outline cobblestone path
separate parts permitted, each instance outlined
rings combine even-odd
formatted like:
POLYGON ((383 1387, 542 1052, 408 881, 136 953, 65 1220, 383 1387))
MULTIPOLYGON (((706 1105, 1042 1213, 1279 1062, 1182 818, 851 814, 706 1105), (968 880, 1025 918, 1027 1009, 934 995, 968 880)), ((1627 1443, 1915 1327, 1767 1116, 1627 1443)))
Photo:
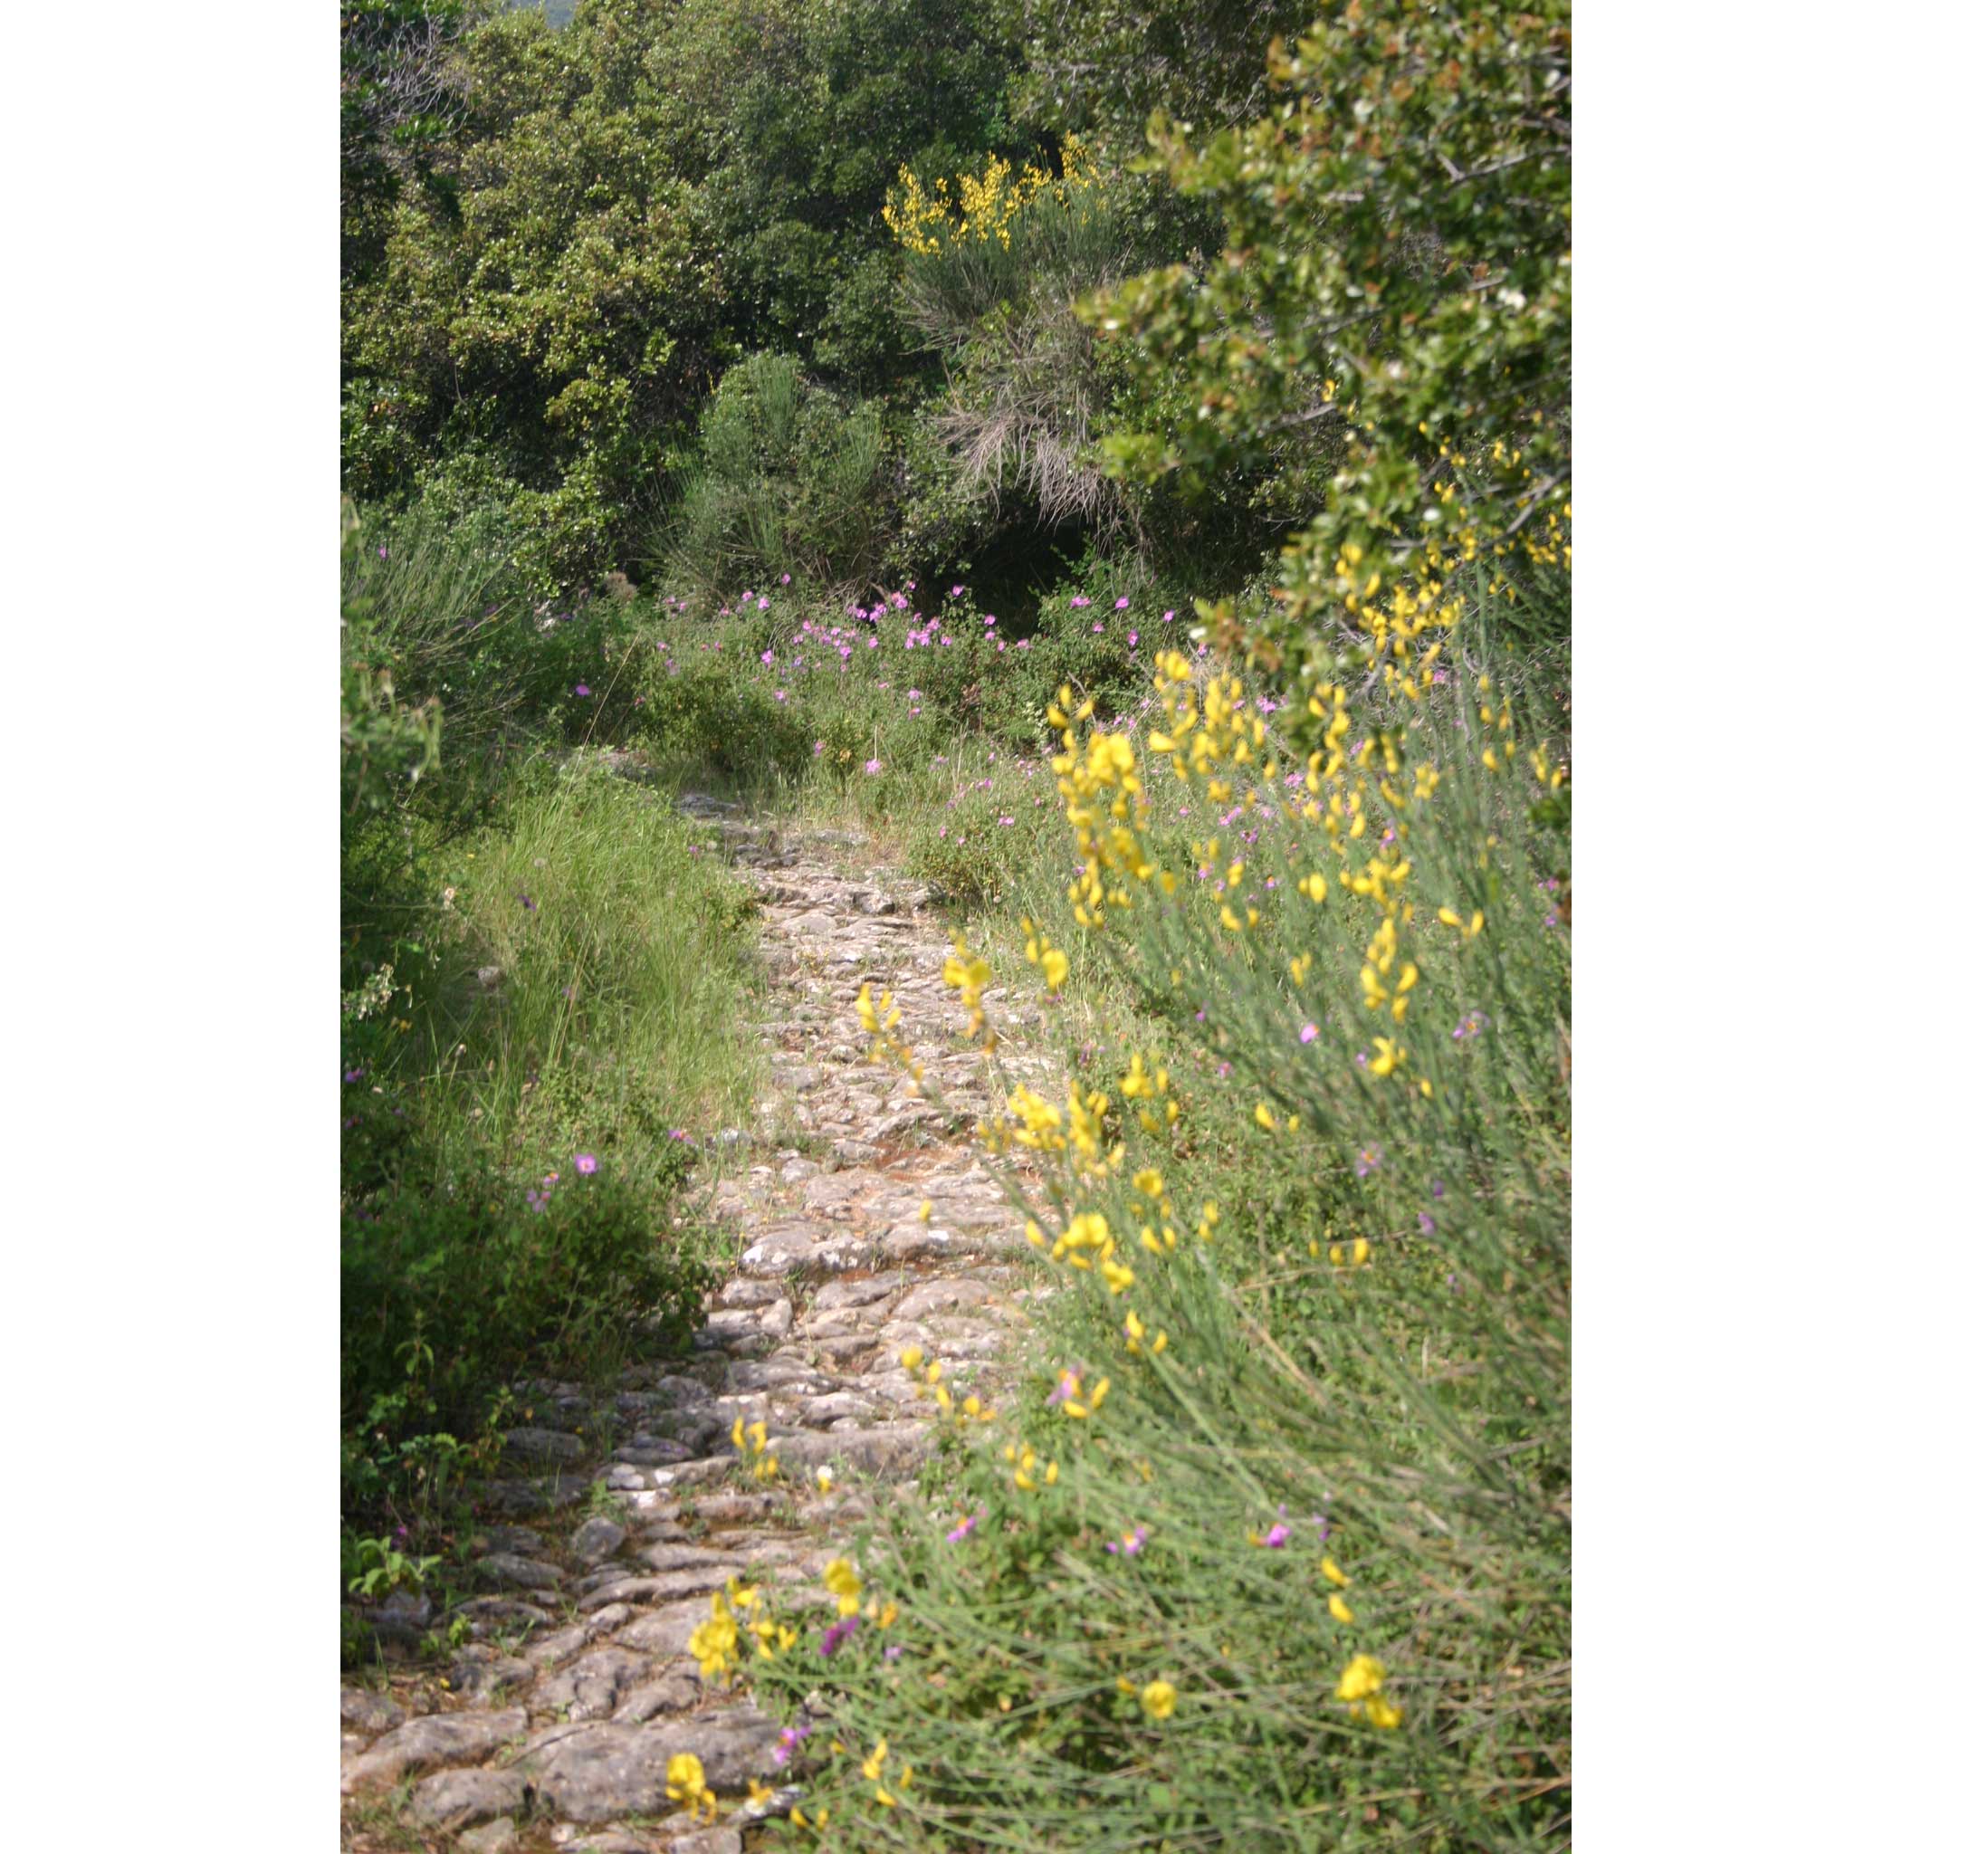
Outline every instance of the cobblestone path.
MULTIPOLYGON (((454 1622, 468 1637, 446 1657, 373 1687, 341 1689, 345 1845, 356 1854, 411 1848, 610 1854, 738 1854, 750 1838, 750 1778, 777 1782, 777 1720, 702 1682, 686 1642, 731 1576, 774 1588, 787 1610, 828 1601, 819 1579, 866 1505, 909 1480, 932 1445, 932 1405, 916 1399, 898 1353, 915 1343, 961 1389, 995 1398, 1033 1286, 1015 1216, 974 1137, 974 1122, 996 1105, 981 1056, 961 1044, 958 1003, 939 977, 949 938, 914 886, 863 863, 860 838, 761 827, 693 798, 684 808, 717 822, 733 860, 760 887, 770 1084, 755 1128, 739 1131, 750 1163, 717 1188, 717 1210, 740 1226, 740 1254, 689 1359, 632 1368, 611 1393, 544 1381, 525 1388, 530 1424, 508 1434, 506 1479, 487 1488, 473 1567, 482 1592, 441 1613, 427 1597, 394 1598, 369 1616, 383 1639, 410 1645, 454 1622), (944 1104, 928 1105, 892 1067, 869 1064, 853 1007, 864 981, 895 993, 908 1037, 944 1104), (715 1824, 695 1825, 664 1797, 666 1765, 679 1753, 694 1752, 725 1805, 715 1824), (756 1485, 742 1473, 731 1433, 738 1419, 765 1422, 782 1478, 756 1485)), ((1015 1005, 996 988, 985 995, 1009 1075, 1044 1082, 1015 1005)))

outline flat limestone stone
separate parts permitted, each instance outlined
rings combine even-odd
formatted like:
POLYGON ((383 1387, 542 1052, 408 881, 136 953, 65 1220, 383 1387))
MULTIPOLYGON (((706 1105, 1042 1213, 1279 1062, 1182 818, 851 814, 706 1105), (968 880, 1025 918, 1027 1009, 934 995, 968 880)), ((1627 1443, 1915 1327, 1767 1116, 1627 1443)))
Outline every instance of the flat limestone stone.
POLYGON ((382 1738, 367 1752, 346 1765, 341 1774, 341 1792, 349 1794, 366 1788, 386 1786, 444 1764, 471 1763, 489 1756, 509 1741, 524 1734, 527 1717, 521 1707, 500 1711, 440 1714, 408 1721, 382 1738))
POLYGON ((702 1761, 707 1782, 718 1790, 743 1790, 750 1779, 771 1773, 779 1728, 753 1706, 745 1706, 689 1718, 655 1721, 642 1725, 598 1724, 588 1725, 526 1754, 519 1765, 544 1804, 565 1821, 596 1824, 631 1816, 666 1814, 674 1807, 666 1793, 668 1763, 676 1754, 693 1754, 702 1761))
POLYGON ((407 1812, 424 1826, 455 1831, 513 1814, 523 1808, 526 1796, 525 1778, 515 1771, 471 1769, 444 1771, 425 1779, 416 1787, 407 1812))

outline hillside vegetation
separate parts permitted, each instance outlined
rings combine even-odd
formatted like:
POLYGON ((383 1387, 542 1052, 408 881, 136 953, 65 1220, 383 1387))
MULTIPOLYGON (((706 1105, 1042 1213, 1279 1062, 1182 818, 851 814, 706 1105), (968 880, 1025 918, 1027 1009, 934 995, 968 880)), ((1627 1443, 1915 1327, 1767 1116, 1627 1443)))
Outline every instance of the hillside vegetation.
MULTIPOLYGON (((1013 1208, 1057 1293, 1029 1336, 1027 1395, 970 1422, 922 1355, 902 1360, 949 1429, 916 1501, 888 1505, 837 1576, 838 1625, 754 1651, 773 1592, 735 1592, 738 1629, 703 1668, 791 1723, 806 1791, 776 1844, 832 1849, 1559 1848, 1571 1843, 1571 33, 1567 6, 1108 0, 1075 11, 1033 0, 582 0, 563 29, 528 10, 374 0, 345 24, 343 840, 345 1524, 349 1579, 420 1580, 521 1371, 587 1372, 684 1341, 718 1251, 685 1188, 694 1154, 748 1116, 756 1080, 749 902, 673 796, 685 787, 865 832, 952 908, 961 1033, 1000 1056, 980 1002, 997 985, 1039 1001, 1066 1056, 1062 1089, 1014 1088, 984 1143, 1036 1157, 1041 1194, 1013 1208)), ((887 996, 862 995, 847 1022, 885 1064, 903 1062, 887 996)))

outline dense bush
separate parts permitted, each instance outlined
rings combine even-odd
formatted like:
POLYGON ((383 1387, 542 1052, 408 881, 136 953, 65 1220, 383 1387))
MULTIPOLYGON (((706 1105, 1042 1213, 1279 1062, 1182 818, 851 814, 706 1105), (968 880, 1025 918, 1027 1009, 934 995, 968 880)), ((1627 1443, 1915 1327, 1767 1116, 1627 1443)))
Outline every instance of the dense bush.
POLYGON ((727 373, 702 415, 695 457, 680 473, 677 499, 662 530, 659 563, 671 583, 723 591, 742 583, 769 583, 783 570, 803 573, 817 582, 868 583, 880 566, 889 536, 888 457, 882 414, 874 404, 847 406, 804 377, 797 358, 770 353, 753 356, 727 373))
MULTIPOLYGON (((1241 1837, 1276 1847, 1528 1847, 1565 1830, 1569 1767, 1569 851, 1553 757, 1518 750, 1510 706, 1462 676, 1418 693, 1324 691, 1335 751, 1315 761, 1284 732, 1276 698, 1166 653, 1140 722, 1111 727, 1064 707, 1056 815, 994 879, 1030 917, 1026 951, 1060 998, 1073 1041, 1068 1094, 1016 1089, 992 1144, 1032 1149, 1042 1181, 1017 1212, 1065 1285, 1045 1305, 1033 1375, 991 1431, 962 1426, 923 1503, 883 1507, 859 1556, 878 1610, 846 1640, 757 1664, 757 1689, 849 1745, 889 1741, 888 1804, 853 1756, 810 1765, 808 1813, 827 1848, 913 1847, 997 1846, 1019 1811, 1037 1846, 1123 1848, 1241 1837)), ((964 958, 947 969, 970 1009, 992 973, 964 958)), ((979 834, 941 853, 973 871, 979 834)), ((958 808, 1012 802, 1008 780, 958 808)))
POLYGON ((1389 628, 1386 605, 1399 587, 1414 608, 1437 607, 1458 563, 1487 558, 1506 581, 1563 577, 1571 560, 1571 33, 1563 4, 1513 14, 1459 1, 1428 6, 1394 0, 1335 14, 1267 62, 1277 109, 1197 145, 1186 125, 1154 124, 1157 155, 1179 188, 1221 209, 1229 249, 1218 263, 1152 272, 1088 304, 1087 314, 1146 377, 1190 383, 1196 416, 1114 435, 1104 445, 1115 469, 1147 481, 1172 474, 1191 488, 1268 462, 1289 479, 1282 499, 1311 499, 1318 512, 1284 548, 1276 620, 1252 627, 1258 659, 1296 687, 1343 670, 1347 636, 1389 628))
POLYGON ((445 534, 429 516, 366 522, 349 511, 346 532, 341 893, 341 1132, 345 1502, 349 1526, 393 1515, 417 1533, 438 1519, 443 1463, 461 1470, 493 1400, 520 1371, 603 1365, 631 1344, 681 1342, 705 1275, 692 1233, 672 1226, 696 1118, 736 1115, 750 1097, 750 1054, 731 1029, 744 976, 746 897, 664 799, 587 763, 563 768, 549 749, 641 715, 626 607, 599 600, 579 614, 533 611, 509 565, 502 523, 470 521, 445 534))
POLYGON ((470 487, 509 514, 542 596, 571 593, 635 559, 655 513, 658 477, 727 362, 760 348, 790 351, 846 388, 871 395, 919 375, 889 309, 894 281, 880 208, 898 168, 951 166, 1015 141, 1001 99, 1013 54, 974 9, 952 0, 797 0, 750 11, 727 0, 590 0, 561 31, 530 10, 459 17, 430 49, 411 8, 394 33, 349 34, 348 244, 343 351, 345 487, 360 501, 406 502, 434 485, 459 507, 470 487), (421 117, 436 130, 419 167, 435 184, 405 185, 406 145, 359 107, 382 93, 379 71, 443 82, 449 107, 421 117))
POLYGON ((380 1121, 406 1105, 368 1094, 363 1078, 346 1091, 362 1109, 345 1134, 352 1163, 387 1170, 391 1181, 349 1197, 341 1225, 341 1354, 348 1512, 368 1513, 408 1493, 397 1471, 412 1439, 438 1434, 475 1435, 494 1397, 516 1376, 586 1370, 625 1352, 634 1338, 664 1349, 685 1343, 700 1317, 709 1271, 657 1227, 668 1193, 574 1169, 597 1162, 594 1155, 568 1153, 561 1167, 529 1182, 503 1166, 467 1164, 437 1173, 425 1171, 427 1130, 417 1120, 399 1119, 383 1134, 380 1121))
POLYGON ((809 754, 805 720, 779 702, 767 683, 713 659, 693 660, 681 667, 645 660, 641 737, 668 761, 674 760, 694 774, 704 769, 731 779, 749 779, 767 773, 798 772, 809 754))

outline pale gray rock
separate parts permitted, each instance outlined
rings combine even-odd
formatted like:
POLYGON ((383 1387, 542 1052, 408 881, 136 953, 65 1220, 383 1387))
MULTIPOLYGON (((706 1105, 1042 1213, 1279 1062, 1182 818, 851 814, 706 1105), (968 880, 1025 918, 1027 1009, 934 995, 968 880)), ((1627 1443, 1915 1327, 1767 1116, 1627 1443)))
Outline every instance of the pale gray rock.
POLYGON ((461 1832, 457 1838, 457 1847, 470 1854, 508 1854, 516 1845, 519 1838, 515 1821, 511 1818, 503 1817, 475 1829, 461 1832))
POLYGON ((585 1521, 572 1535, 569 1549, 581 1563, 591 1566, 600 1564, 618 1552, 627 1535, 624 1528, 604 1516, 595 1516, 585 1521))
POLYGON ((367 1752, 346 1765, 341 1774, 341 1792, 349 1794, 364 1789, 389 1785, 443 1764, 462 1763, 486 1758, 526 1729, 526 1715, 521 1708, 502 1711, 439 1714, 407 1721, 379 1740, 367 1752))
POLYGON ((588 1725, 526 1754, 519 1765, 543 1801, 559 1817, 583 1823, 600 1823, 632 1815, 665 1815, 673 1806, 666 1793, 666 1768, 672 1756, 688 1753, 701 1759, 707 1782, 716 1790, 738 1790, 776 1768, 770 1756, 778 1739, 779 1726, 749 1705, 683 1719, 654 1720, 638 1725, 605 1723, 588 1725))
POLYGON ((587 1448, 579 1436, 560 1430, 529 1427, 508 1430, 503 1437, 502 1453, 505 1460, 520 1466, 551 1467, 573 1466, 585 1457, 587 1448))
POLYGON ((479 1574, 490 1581, 507 1587, 540 1590, 555 1590, 562 1581, 560 1573, 553 1564, 505 1551, 493 1551, 476 1562, 479 1574))
POLYGON ((469 1769, 444 1771, 424 1780, 416 1786, 407 1811, 414 1821, 425 1826, 450 1832, 512 1815, 524 1807, 527 1783, 521 1773, 508 1770, 469 1769))
POLYGON ((388 1695, 358 1688, 342 1688, 340 1694, 341 1720, 344 1725, 358 1733, 377 1735, 402 1724, 407 1715, 404 1708, 388 1695))

